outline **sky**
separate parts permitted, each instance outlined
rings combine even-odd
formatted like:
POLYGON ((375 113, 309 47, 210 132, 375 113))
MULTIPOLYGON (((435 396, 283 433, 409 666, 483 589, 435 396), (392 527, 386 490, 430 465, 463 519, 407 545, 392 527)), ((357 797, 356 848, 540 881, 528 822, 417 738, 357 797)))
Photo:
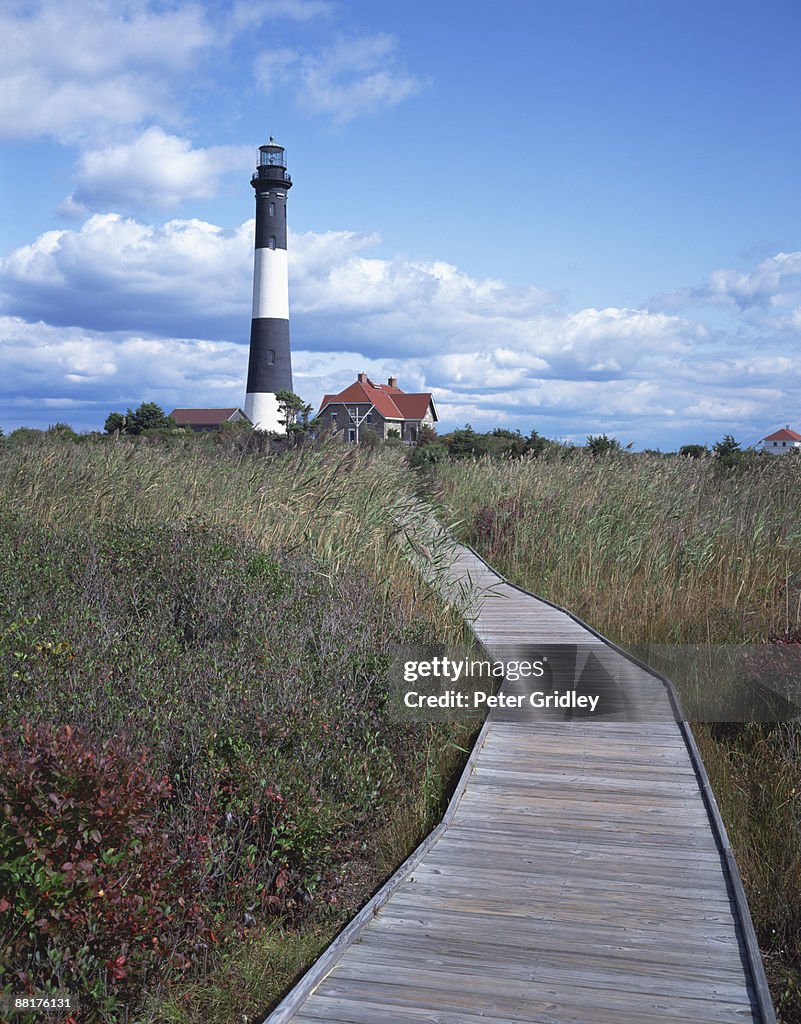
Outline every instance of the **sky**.
POLYGON ((510 0, 492 6, 472 0, 218 0, 206 3, 139 0, 4 1, 0 13, 0 428, 70 423, 77 430, 102 429, 107 413, 154 400, 168 412, 175 406, 241 406, 244 401, 252 295, 254 197, 249 181, 260 146, 272 135, 284 146, 294 185, 289 195, 290 322, 295 391, 314 405, 365 371, 377 381, 396 375, 403 390, 433 392, 442 431, 469 423, 477 430, 505 427, 581 444, 589 434, 608 433, 636 450, 712 442, 729 433, 748 446, 786 423, 801 431, 801 5, 792 0, 510 0))

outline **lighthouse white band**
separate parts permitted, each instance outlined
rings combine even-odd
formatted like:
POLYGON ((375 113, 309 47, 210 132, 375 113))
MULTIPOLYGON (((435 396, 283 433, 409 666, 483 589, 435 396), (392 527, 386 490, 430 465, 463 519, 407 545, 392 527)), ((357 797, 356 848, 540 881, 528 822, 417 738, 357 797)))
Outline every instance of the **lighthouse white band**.
POLYGON ((252 318, 274 318, 289 319, 288 294, 288 272, 287 251, 283 249, 257 248, 255 252, 252 318))
POLYGON ((255 427, 260 430, 283 433, 286 429, 285 425, 279 422, 279 410, 276 395, 272 393, 262 392, 258 393, 247 393, 244 411, 255 427))

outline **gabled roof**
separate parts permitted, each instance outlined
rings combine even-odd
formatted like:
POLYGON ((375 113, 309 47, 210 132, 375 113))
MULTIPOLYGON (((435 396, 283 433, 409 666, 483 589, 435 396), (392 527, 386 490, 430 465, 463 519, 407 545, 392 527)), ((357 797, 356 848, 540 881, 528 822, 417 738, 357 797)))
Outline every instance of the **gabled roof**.
POLYGON ((439 419, 430 393, 410 394, 405 393, 395 384, 380 385, 369 379, 366 374, 360 374, 358 380, 337 394, 327 394, 322 398, 319 414, 329 405, 373 405, 385 420, 421 420, 430 408, 434 421, 439 419))
POLYGON ((365 383, 358 381, 352 384, 337 395, 324 395, 320 411, 328 404, 346 404, 355 405, 360 404, 373 405, 380 414, 386 419, 403 419, 403 415, 396 406, 392 396, 385 391, 381 385, 376 385, 369 381, 365 383))
POLYGON ((801 442, 801 435, 788 427, 787 428, 783 428, 768 436, 762 439, 764 441, 788 441, 801 442))
POLYGON ((404 419, 413 419, 418 420, 423 418, 430 407, 433 419, 437 422, 438 418, 431 394, 426 393, 405 394, 401 393, 393 397, 395 402, 402 413, 404 419))
POLYGON ((175 409, 169 414, 175 421, 178 426, 209 426, 218 425, 229 421, 238 413, 247 420, 244 413, 238 406, 228 408, 181 408, 175 409))

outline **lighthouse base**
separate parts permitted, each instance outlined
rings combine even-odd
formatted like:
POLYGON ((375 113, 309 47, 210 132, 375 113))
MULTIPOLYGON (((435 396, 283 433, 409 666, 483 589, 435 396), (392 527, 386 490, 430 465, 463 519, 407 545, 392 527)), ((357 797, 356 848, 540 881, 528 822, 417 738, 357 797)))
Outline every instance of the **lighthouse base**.
POLYGON ((280 412, 275 393, 265 392, 247 393, 244 411, 256 429, 280 433, 286 433, 286 425, 280 421, 280 412))

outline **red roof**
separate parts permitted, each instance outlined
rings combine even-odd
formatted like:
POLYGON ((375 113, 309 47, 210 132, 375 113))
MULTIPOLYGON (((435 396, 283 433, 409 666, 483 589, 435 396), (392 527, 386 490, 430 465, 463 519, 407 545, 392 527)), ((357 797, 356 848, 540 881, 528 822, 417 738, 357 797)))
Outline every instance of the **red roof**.
POLYGON ((373 405, 385 420, 422 420, 430 407, 434 421, 438 419, 430 393, 407 394, 395 385, 378 385, 364 374, 360 374, 358 380, 336 395, 324 395, 320 408, 320 414, 328 404, 365 405, 373 405))
POLYGON ((425 415, 430 405, 434 419, 437 419, 436 413, 433 408, 432 397, 430 393, 409 394, 399 393, 394 396, 394 402, 402 413, 404 419, 412 419, 417 420, 422 419, 425 415))
POLYGON ((174 410, 169 414, 175 421, 178 426, 186 426, 190 425, 207 426, 218 425, 229 421, 234 414, 242 411, 237 407, 230 408, 179 408, 174 410))
POLYGON ((801 442, 801 435, 788 427, 787 428, 783 428, 764 438, 763 441, 790 441, 801 442))

